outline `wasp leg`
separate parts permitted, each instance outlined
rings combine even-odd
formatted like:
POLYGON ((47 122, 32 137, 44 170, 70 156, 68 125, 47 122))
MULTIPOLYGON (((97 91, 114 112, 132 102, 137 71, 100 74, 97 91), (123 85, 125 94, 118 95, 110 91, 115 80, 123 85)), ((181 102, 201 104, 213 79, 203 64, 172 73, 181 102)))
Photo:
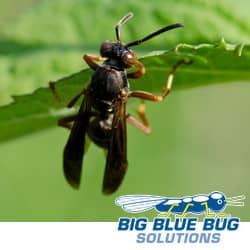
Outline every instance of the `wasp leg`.
POLYGON ((208 217, 215 217, 215 213, 210 213, 209 210, 208 203, 207 202, 204 202, 200 204, 205 206, 205 216, 208 217))
POLYGON ((49 85, 51 90, 54 96, 58 103, 62 104, 62 105, 66 106, 64 101, 62 100, 57 91, 55 87, 55 82, 51 81, 50 80, 49 85))
POLYGON ((83 58, 88 65, 91 69, 96 70, 99 65, 93 61, 104 61, 105 59, 103 57, 95 55, 84 54, 83 57, 83 58))
POLYGON ((138 78, 142 76, 144 73, 145 75, 145 70, 146 72, 144 65, 142 64, 137 60, 138 61, 134 64, 138 67, 138 70, 134 72, 128 73, 127 76, 129 78, 138 78))
POLYGON ((69 108, 73 107, 79 98, 86 93, 86 91, 84 88, 82 91, 81 89, 81 93, 80 91, 76 96, 75 95, 67 105, 68 109, 69 108))
POLYGON ((69 101, 69 103, 65 103, 61 98, 58 93, 55 87, 55 82, 50 81, 49 84, 50 88, 52 92, 55 97, 55 98, 58 102, 59 103, 69 108, 73 107, 76 102, 80 97, 80 96, 84 95, 86 91, 85 89, 81 90, 81 92, 80 92, 69 101))
POLYGON ((183 218, 185 216, 187 211, 189 207, 194 206, 194 204, 190 204, 192 203, 188 204, 187 204, 184 209, 182 213, 181 214, 177 214, 176 217, 181 218, 183 218))
POLYGON ((145 112, 145 105, 143 101, 139 106, 137 112, 141 121, 141 122, 136 119, 136 118, 129 114, 125 115, 127 116, 128 123, 129 122, 137 128, 139 129, 146 134, 150 134, 151 133, 151 129, 147 118, 145 112))
POLYGON ((180 205, 176 203, 174 204, 172 204, 168 210, 169 211, 161 213, 157 216, 160 217, 169 217, 169 214, 170 216, 172 209, 173 211, 174 206, 175 207, 180 205))
POLYGON ((72 128, 72 124, 69 123, 73 122, 77 117, 77 115, 70 115, 72 116, 65 117, 58 120, 58 126, 64 127, 65 128, 70 129, 72 128))
POLYGON ((161 101, 168 95, 171 90, 174 75, 178 67, 183 64, 191 64, 192 62, 193 61, 187 62, 183 61, 185 60, 180 60, 182 61, 177 62, 172 68, 167 78, 166 85, 163 89, 162 94, 159 96, 153 94, 148 92, 140 91, 135 91, 129 92, 128 97, 135 97, 150 101, 158 102, 161 101))

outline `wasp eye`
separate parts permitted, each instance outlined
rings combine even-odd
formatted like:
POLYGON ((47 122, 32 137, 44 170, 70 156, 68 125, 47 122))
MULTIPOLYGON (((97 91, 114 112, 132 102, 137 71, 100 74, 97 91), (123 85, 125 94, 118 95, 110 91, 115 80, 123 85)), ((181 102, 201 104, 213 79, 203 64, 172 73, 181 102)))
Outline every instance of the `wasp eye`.
POLYGON ((108 57, 111 53, 112 55, 113 50, 113 46, 114 46, 112 42, 110 41, 107 41, 103 42, 101 46, 100 51, 101 56, 106 57, 108 57))
POLYGON ((123 56, 123 60, 125 64, 126 65, 130 66, 134 64, 136 59, 136 56, 132 51, 128 51, 124 53, 123 56))
POLYGON ((127 53, 126 57, 129 59, 133 58, 133 56, 129 53, 127 53))

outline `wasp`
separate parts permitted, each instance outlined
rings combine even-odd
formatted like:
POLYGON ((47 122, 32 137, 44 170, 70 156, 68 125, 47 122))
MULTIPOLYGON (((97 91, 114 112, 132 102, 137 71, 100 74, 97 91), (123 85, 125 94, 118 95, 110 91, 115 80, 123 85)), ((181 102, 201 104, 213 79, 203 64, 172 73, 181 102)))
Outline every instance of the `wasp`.
MULTIPOLYGON (((73 107, 77 100, 84 95, 84 98, 79 109, 78 114, 63 118, 58 121, 58 125, 67 128, 71 130, 69 138, 64 149, 63 158, 63 164, 64 174, 69 184, 76 189, 79 188, 84 154, 86 150, 86 135, 97 145, 103 148, 107 151, 106 163, 102 189, 104 194, 111 194, 117 190, 121 183, 128 167, 127 156, 127 140, 126 123, 127 121, 148 135, 151 131, 145 112, 145 105, 143 100, 158 102, 163 100, 170 92, 174 74, 178 66, 186 62, 183 60, 177 62, 172 68, 167 78, 166 85, 163 89, 162 94, 158 96, 144 91, 130 91, 128 79, 141 77, 145 72, 145 67, 138 59, 135 52, 129 48, 139 45, 148 40, 162 33, 176 28, 183 27, 183 24, 178 23, 166 26, 152 33, 141 39, 125 44, 121 43, 121 26, 134 15, 130 12, 119 21, 115 27, 116 41, 104 41, 100 48, 100 56, 87 54, 82 57, 94 72, 90 81, 86 88, 80 91, 67 105, 68 108, 73 107), (140 98, 142 101, 138 109, 139 121, 133 116, 126 112, 126 105, 128 98, 140 98), (126 70, 135 67, 134 71, 127 73, 126 70)), ((54 95, 58 101, 62 101, 57 93, 54 82, 50 82, 50 87, 54 95)))

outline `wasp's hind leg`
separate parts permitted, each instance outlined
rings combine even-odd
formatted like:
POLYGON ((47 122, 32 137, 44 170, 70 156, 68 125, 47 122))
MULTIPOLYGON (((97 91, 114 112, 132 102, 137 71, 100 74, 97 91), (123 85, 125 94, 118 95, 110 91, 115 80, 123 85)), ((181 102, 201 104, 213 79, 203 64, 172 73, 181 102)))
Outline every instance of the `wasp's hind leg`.
POLYGON ((137 128, 139 129, 146 134, 150 134, 151 133, 151 129, 147 118, 145 112, 145 104, 143 100, 142 101, 139 106, 137 112, 139 117, 141 121, 141 122, 136 119, 136 118, 129 114, 125 115, 127 116, 127 121, 129 122, 137 128))
POLYGON ((151 93, 142 91, 135 91, 129 92, 128 97, 135 97, 140 98, 144 100, 152 101, 157 102, 161 101, 170 93, 172 86, 174 75, 178 67, 183 64, 190 64, 193 62, 191 61, 187 62, 183 60, 180 60, 173 66, 167 78, 166 85, 163 89, 161 95, 155 95, 151 93))

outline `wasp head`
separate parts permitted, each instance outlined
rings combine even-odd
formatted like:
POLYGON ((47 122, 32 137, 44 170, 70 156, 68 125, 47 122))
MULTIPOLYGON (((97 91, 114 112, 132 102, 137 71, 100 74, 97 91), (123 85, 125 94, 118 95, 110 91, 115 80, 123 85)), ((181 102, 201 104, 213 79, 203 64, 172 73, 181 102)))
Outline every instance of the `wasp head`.
POLYGON ((124 45, 120 42, 104 41, 101 46, 100 51, 101 56, 109 59, 114 60, 118 62, 124 66, 122 67, 128 68, 132 67, 134 65, 138 65, 139 62, 135 53, 130 49, 124 45))

